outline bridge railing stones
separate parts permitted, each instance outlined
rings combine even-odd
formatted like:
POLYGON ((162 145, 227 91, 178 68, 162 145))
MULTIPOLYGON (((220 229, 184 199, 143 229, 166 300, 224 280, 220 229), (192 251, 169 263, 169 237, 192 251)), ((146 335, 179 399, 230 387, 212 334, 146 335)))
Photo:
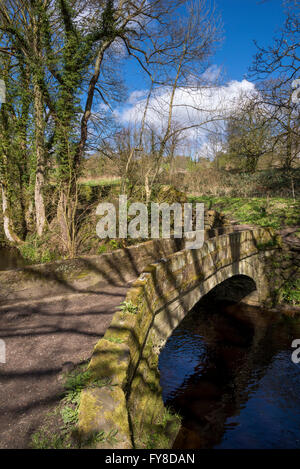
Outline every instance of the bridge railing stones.
MULTIPOLYGON (((201 249, 179 251, 149 265, 129 289, 125 301, 131 308, 116 312, 110 325, 103 338, 96 345, 89 366, 92 377, 91 382, 95 380, 106 380, 109 386, 86 388, 82 393, 79 411, 79 431, 83 441, 100 432, 117 431, 117 442, 112 446, 122 448, 171 447, 180 426, 179 417, 172 415, 165 407, 162 399, 159 377, 158 365, 159 351, 173 331, 188 312, 202 297, 218 284, 235 275, 247 275, 256 282, 260 300, 264 301, 268 295, 268 285, 264 271, 264 261, 266 256, 270 256, 275 247, 273 230, 255 229, 226 234, 207 240, 201 249)), ((112 447, 107 441, 95 445, 100 448, 112 447)))
POLYGON ((147 264, 183 248, 183 243, 181 239, 159 239, 147 241, 143 243, 100 255, 89 256, 37 265, 30 265, 23 268, 9 271, 0 271, 0 304, 18 300, 43 299, 48 296, 89 291, 93 287, 98 284, 121 285, 136 278, 147 264))
MULTIPOLYGON (((122 249, 100 255, 84 256, 74 259, 57 261, 45 264, 27 266, 23 268, 7 271, 0 271, 0 305, 15 301, 23 301, 44 299, 48 296, 86 292, 88 293, 94 286, 99 284, 118 285, 126 283, 136 278, 148 264, 184 248, 185 239, 154 239, 122 249)), ((231 232, 233 227, 226 227, 219 229, 211 229, 205 231, 205 239, 216 235, 220 232, 231 232)))

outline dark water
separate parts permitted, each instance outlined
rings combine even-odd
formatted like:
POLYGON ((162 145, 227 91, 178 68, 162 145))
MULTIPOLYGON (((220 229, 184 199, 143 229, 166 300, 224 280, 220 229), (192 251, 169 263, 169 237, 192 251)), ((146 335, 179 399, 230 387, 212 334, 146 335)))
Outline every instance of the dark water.
POLYGON ((210 311, 199 306, 197 311, 191 312, 174 332, 161 352, 160 359, 161 382, 165 404, 182 415, 182 426, 173 448, 246 448, 300 448, 300 366, 293 363, 291 359, 292 352, 291 343, 296 338, 300 338, 300 323, 293 320, 274 321, 273 317, 260 319, 264 313, 247 306, 247 314, 239 307, 215 307, 210 311), (245 319, 246 315, 254 316, 254 322, 245 319))
POLYGON ((18 250, 16 249, 0 248, 0 270, 8 270, 22 267, 25 265, 25 261, 18 250))

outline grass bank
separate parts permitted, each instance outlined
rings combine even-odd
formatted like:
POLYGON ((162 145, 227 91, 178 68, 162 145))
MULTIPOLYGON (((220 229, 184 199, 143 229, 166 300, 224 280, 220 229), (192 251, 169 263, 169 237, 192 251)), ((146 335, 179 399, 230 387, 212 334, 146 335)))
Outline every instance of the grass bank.
POLYGON ((229 218, 237 221, 242 224, 252 224, 264 227, 271 227, 275 229, 280 229, 285 226, 295 226, 300 225, 300 201, 295 201, 291 198, 281 198, 277 197, 267 198, 261 198, 255 197, 251 198, 233 197, 196 196, 189 197, 189 202, 203 202, 206 209, 214 209, 225 214, 229 218))

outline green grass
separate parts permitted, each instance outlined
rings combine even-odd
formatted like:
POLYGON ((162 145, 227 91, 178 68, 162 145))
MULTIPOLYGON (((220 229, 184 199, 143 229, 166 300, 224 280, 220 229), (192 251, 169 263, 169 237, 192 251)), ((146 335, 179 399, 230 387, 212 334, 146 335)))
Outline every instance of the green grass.
POLYGON ((100 442, 106 441, 112 444, 116 441, 117 430, 112 430, 107 433, 103 431, 95 434, 91 436, 90 440, 82 442, 78 436, 78 415, 82 389, 90 387, 106 387, 111 390, 114 386, 111 382, 111 378, 94 379, 90 371, 86 369, 86 363, 83 363, 74 370, 64 375, 64 394, 59 404, 55 408, 55 410, 49 413, 43 424, 31 437, 31 447, 34 449, 59 449, 80 448, 82 444, 85 446, 94 445, 100 442))
POLYGON ((131 300, 129 301, 123 301, 120 306, 120 310, 124 313, 137 314, 137 310, 138 310, 137 306, 132 303, 131 300))
POLYGON ((79 368, 78 370, 68 373, 65 377, 65 386, 64 398, 62 399, 58 409, 54 414, 58 414, 62 423, 55 433, 45 425, 33 434, 31 445, 33 449, 65 449, 77 446, 77 442, 72 437, 78 423, 78 415, 81 393, 81 392, 88 384, 91 378, 91 372, 79 368))
POLYGON ((33 434, 31 443, 31 447, 34 449, 67 449, 71 447, 71 443, 61 435, 56 433, 52 434, 46 430, 42 429, 33 434))
POLYGON ((86 446, 91 446, 93 447, 98 443, 108 442, 111 446, 112 445, 118 441, 116 437, 118 433, 118 429, 114 429, 106 433, 107 432, 102 431, 97 433, 91 436, 85 443, 86 446))
POLYGON ((168 430, 168 426, 174 424, 180 426, 182 418, 179 414, 170 409, 171 408, 166 407, 163 414, 159 417, 159 422, 156 422, 156 426, 155 430, 150 430, 145 442, 144 443, 146 449, 150 449, 165 448, 169 443, 168 430))
POLYGON ((280 299, 286 303, 294 305, 300 305, 300 279, 295 279, 292 281, 290 281, 285 284, 282 288, 280 292, 280 299))
POLYGON ((97 250, 97 254, 101 255, 102 254, 107 252, 107 246, 105 245, 100 245, 98 249, 97 250))
POLYGON ((18 248, 23 258, 30 264, 41 263, 45 263, 50 262, 57 259, 57 254, 54 250, 47 247, 47 243, 50 243, 50 233, 45 233, 43 238, 39 238, 35 235, 28 236, 24 243, 20 244, 18 248))
POLYGON ((293 199, 283 198, 242 198, 201 196, 199 197, 189 197, 190 202, 203 202, 206 209, 214 209, 224 213, 227 217, 232 218, 243 224, 252 224, 264 227, 271 227, 275 229, 279 229, 284 226, 294 226, 300 224, 300 201, 293 202, 293 199))
POLYGON ((91 186, 89 187, 104 186, 116 186, 120 184, 121 183, 121 179, 119 178, 115 179, 106 178, 108 179, 94 179, 86 180, 79 182, 80 185, 91 186))

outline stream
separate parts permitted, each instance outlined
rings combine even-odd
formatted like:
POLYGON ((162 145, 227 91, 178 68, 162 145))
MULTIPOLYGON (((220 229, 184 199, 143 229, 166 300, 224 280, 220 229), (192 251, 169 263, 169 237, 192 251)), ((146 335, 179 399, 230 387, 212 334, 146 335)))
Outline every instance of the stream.
MULTIPOLYGON (((182 416, 182 425, 173 447, 179 449, 221 448, 226 449, 265 449, 300 448, 300 364, 292 363, 291 356, 294 349, 290 347, 293 340, 300 337, 300 320, 284 319, 280 321, 266 318, 254 325, 244 318, 250 313, 244 309, 250 306, 231 306, 224 304, 215 304, 210 307, 197 305, 188 315, 177 328, 167 342, 160 355, 159 364, 164 403, 182 416)), ((252 316, 258 317, 265 313, 252 307, 252 316)))

